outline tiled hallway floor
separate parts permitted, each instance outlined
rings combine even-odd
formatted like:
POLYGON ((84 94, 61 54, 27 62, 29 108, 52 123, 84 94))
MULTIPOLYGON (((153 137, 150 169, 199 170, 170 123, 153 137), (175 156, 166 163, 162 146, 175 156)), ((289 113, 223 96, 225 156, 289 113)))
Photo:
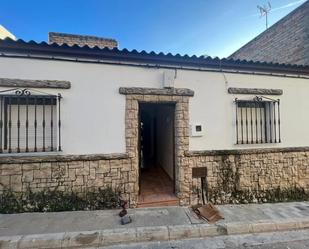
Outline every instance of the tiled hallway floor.
POLYGON ((153 167, 146 170, 142 171, 141 176, 141 190, 139 198, 139 202, 138 207, 159 206, 167 206, 174 205, 172 206, 178 205, 178 198, 175 196, 174 191, 173 182, 163 170, 159 167, 153 167))

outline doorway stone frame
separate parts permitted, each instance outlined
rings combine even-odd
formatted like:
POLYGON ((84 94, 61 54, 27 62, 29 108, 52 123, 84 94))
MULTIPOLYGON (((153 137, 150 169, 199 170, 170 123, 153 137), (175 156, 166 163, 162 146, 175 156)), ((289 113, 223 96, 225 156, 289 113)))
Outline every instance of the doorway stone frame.
POLYGON ((138 123, 139 119, 139 103, 175 103, 174 127, 175 141, 175 192, 180 201, 180 205, 185 204, 188 192, 188 185, 190 185, 190 179, 185 176, 185 169, 188 165, 186 158, 185 153, 189 148, 189 98, 194 96, 194 91, 182 88, 166 88, 162 89, 154 88, 145 88, 129 87, 131 88, 119 87, 119 93, 126 96, 125 115, 125 133, 126 149, 127 153, 131 159, 132 167, 128 180, 134 185, 130 188, 133 192, 130 193, 130 206, 134 207, 138 204, 139 183, 138 185, 139 175, 139 164, 138 141, 139 127, 138 123))

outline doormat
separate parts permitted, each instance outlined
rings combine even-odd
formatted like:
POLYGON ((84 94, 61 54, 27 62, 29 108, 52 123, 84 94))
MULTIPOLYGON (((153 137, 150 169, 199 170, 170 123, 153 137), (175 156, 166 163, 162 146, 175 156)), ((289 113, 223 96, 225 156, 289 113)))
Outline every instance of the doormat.
POLYGON ((206 220, 211 224, 215 223, 216 222, 221 219, 224 219, 223 215, 221 213, 212 203, 207 203, 209 204, 202 205, 200 204, 192 206, 192 210, 196 213, 199 218, 202 219, 206 220))

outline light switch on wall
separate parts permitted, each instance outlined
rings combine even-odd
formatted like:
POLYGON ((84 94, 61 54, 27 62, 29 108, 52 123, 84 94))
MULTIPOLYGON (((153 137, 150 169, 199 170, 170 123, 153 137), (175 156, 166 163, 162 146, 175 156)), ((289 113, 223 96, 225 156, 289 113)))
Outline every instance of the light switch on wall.
POLYGON ((199 137, 204 135, 204 129, 203 125, 199 123, 194 123, 196 124, 192 124, 191 127, 191 136, 194 137, 199 137))

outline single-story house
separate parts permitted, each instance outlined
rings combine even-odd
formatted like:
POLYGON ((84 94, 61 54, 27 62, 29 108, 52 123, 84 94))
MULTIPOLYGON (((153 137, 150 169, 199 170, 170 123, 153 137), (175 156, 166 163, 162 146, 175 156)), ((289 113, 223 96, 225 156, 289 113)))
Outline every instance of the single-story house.
POLYGON ((122 196, 130 202, 131 207, 156 203, 188 205, 201 201, 201 182, 206 181, 208 194, 222 203, 229 202, 235 192, 242 193, 259 192, 297 187, 309 191, 309 66, 264 63, 226 59, 177 55, 113 48, 104 48, 52 43, 5 39, 0 41, 0 192, 9 188, 16 192, 22 192, 29 188, 35 191, 55 187, 62 191, 74 191, 80 194, 108 186, 120 189, 122 196))

